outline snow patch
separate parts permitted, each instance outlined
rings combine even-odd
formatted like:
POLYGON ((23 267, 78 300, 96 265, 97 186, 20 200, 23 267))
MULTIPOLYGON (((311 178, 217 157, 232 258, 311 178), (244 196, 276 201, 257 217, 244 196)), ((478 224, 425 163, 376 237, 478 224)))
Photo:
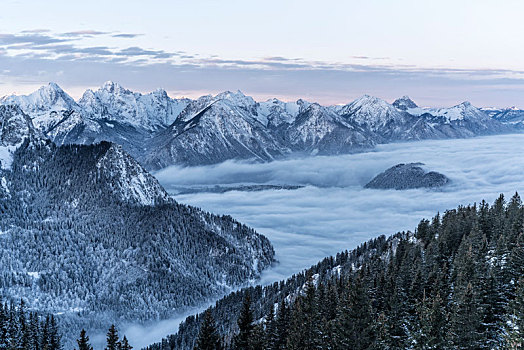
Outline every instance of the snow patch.
MULTIPOLYGON (((17 148, 17 146, 0 146, 0 165, 2 169, 7 170, 11 169, 11 167, 13 159, 13 153, 17 148)), ((2 186, 4 187, 5 185, 5 180, 3 177, 2 186)))
POLYGON ((39 272, 27 272, 28 275, 35 279, 40 279, 41 275, 41 273, 39 272))

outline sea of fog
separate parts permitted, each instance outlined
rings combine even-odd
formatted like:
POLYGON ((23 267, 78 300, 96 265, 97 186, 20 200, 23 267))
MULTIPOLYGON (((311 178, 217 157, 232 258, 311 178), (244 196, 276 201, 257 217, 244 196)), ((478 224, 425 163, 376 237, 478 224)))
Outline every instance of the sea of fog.
MULTIPOLYGON (((282 160, 264 164, 230 161, 216 165, 197 167, 169 167, 154 174, 160 182, 179 202, 196 206, 217 214, 229 214, 268 237, 274 246, 279 263, 263 274, 262 284, 285 278, 316 263, 323 258, 354 247, 365 241, 383 234, 388 235, 405 230, 413 230, 422 218, 430 218, 440 211, 485 200, 493 202, 500 193, 510 196, 517 191, 524 191, 524 134, 454 140, 427 141, 381 145, 369 152, 349 155, 282 160), (423 162, 428 170, 438 171, 448 176, 452 181, 450 185, 438 190, 420 189, 403 191, 364 189, 363 186, 377 174, 394 165, 408 162, 423 162), (305 187, 291 190, 229 191, 222 193, 202 192, 176 195, 179 188, 217 186, 231 186, 254 185, 301 185, 305 187)), ((137 337, 130 333, 131 340, 136 339, 138 347, 160 339, 146 336, 142 329, 137 337)), ((166 334, 174 332, 175 321, 167 324, 166 334)))

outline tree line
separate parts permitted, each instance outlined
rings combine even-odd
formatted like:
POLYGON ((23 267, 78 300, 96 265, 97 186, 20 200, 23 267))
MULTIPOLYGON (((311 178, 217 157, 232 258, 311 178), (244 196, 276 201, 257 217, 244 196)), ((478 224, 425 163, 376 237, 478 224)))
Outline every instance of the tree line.
POLYGON ((151 350, 165 349, 417 349, 519 349, 524 347, 524 209, 519 195, 515 194, 507 203, 502 195, 491 206, 483 201, 479 205, 465 206, 436 215, 432 220, 422 220, 414 232, 402 232, 387 239, 381 238, 373 240, 351 252, 325 260, 309 270, 288 280, 265 288, 248 288, 224 299, 201 315, 189 319, 181 325, 178 333, 150 346, 151 350), (225 319, 224 309, 236 316, 232 322, 225 319), (289 282, 298 279, 301 283, 289 282))

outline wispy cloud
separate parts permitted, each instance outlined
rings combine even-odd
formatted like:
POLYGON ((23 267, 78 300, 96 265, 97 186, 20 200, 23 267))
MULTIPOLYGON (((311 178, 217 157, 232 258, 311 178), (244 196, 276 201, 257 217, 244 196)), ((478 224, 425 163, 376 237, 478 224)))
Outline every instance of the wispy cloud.
POLYGON ((93 36, 109 34, 107 32, 103 32, 94 30, 80 30, 78 31, 67 32, 62 34, 63 36, 74 37, 83 37, 87 36, 89 37, 93 36))
POLYGON ((20 34, 0 34, 0 46, 12 45, 15 44, 26 44, 43 45, 48 44, 68 41, 68 40, 48 35, 40 34, 36 33, 20 34))
POLYGON ((112 37, 117 38, 134 38, 144 35, 142 34, 125 33, 122 33, 118 34, 113 34, 112 37))
POLYGON ((30 29, 32 30, 26 30, 20 32, 22 33, 46 33, 51 31, 48 29, 30 29))
POLYGON ((241 89, 260 99, 277 96, 286 99, 304 98, 326 104, 335 103, 344 103, 364 93, 372 94, 388 99, 407 94, 414 96, 423 104, 448 105, 467 99, 479 105, 524 105, 521 95, 524 88, 524 72, 518 70, 437 68, 392 64, 385 58, 366 56, 355 56, 347 62, 335 62, 317 61, 294 57, 273 56, 250 59, 227 58, 215 55, 204 56, 194 53, 147 48, 140 45, 129 45, 141 34, 125 33, 114 33, 92 30, 86 30, 55 34, 43 29, 0 34, 0 64, 10 68, 10 72, 1 75, 13 85, 33 81, 41 83, 58 80, 73 87, 95 86, 108 79, 120 81, 137 90, 154 89, 160 85, 176 94, 194 97, 193 92, 215 93, 220 91, 241 89), (110 39, 106 45, 92 45, 93 37, 110 39))

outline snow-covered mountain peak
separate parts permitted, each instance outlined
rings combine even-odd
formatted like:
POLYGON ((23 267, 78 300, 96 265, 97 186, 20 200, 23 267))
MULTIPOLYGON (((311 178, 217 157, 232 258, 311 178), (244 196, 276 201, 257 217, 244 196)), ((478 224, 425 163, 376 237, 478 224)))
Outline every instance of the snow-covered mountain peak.
MULTIPOLYGON (((445 117, 448 121, 463 120, 467 119, 470 120, 486 120, 490 118, 485 112, 478 108, 473 106, 470 102, 466 101, 452 107, 447 108, 431 109, 425 109, 422 111, 429 113, 434 116, 445 117)), ((408 112, 415 115, 416 109, 408 110, 408 112)))
POLYGON ((100 87, 99 91, 107 91, 108 93, 115 94, 132 94, 132 92, 119 84, 115 82, 111 81, 107 81, 100 87))
POLYGON ((9 105, 16 105, 20 107, 23 112, 31 117, 34 125, 45 134, 51 128, 57 125, 61 121, 63 112, 72 111, 78 111, 81 109, 71 96, 70 96, 55 83, 50 83, 27 95, 13 95, 4 97, 0 100, 0 104, 9 105))
POLYGON ((311 103, 306 109, 311 111, 312 112, 317 113, 321 111, 324 107, 317 103, 311 103))
POLYGON ((353 109, 363 109, 371 111, 379 109, 391 109, 391 105, 384 100, 377 97, 365 94, 348 105, 353 109))
POLYGON ((259 120, 264 124, 273 127, 278 127, 285 124, 290 124, 294 121, 298 114, 309 108, 310 103, 301 99, 300 99, 295 102, 285 102, 275 98, 273 98, 266 101, 258 103, 257 111, 259 120))
POLYGON ((235 91, 237 92, 226 91, 219 94, 215 97, 216 102, 217 101, 224 100, 229 102, 234 105, 243 107, 248 108, 256 104, 254 100, 251 96, 247 96, 244 94, 239 90, 235 91))
POLYGON ((28 96, 35 102, 39 104, 43 107, 51 105, 57 106, 61 106, 63 110, 72 109, 76 104, 74 99, 70 96, 57 84, 51 81, 48 85, 43 86, 33 93, 28 96))
POLYGON ((129 125, 137 129, 144 129, 153 131, 171 124, 186 106, 190 101, 186 99, 176 100, 171 99, 163 89, 158 89, 148 94, 135 93, 123 87, 119 84, 111 81, 106 81, 97 91, 87 90, 79 101, 79 103, 90 118, 97 119, 103 119, 129 125))
POLYGON ((346 105, 339 109, 339 113, 346 118, 354 121, 362 125, 366 124, 371 126, 373 130, 376 126, 383 126, 389 121, 399 119, 402 117, 401 113, 394 107, 382 99, 369 95, 365 95, 346 105))
POLYGON ((153 205, 169 202, 169 196, 156 179, 151 175, 119 145, 106 143, 107 149, 105 153, 101 156, 96 165, 102 175, 109 179, 108 183, 119 197, 125 202, 143 205, 153 205))
POLYGON ((3 97, 0 101, 3 104, 14 104, 19 106, 26 113, 30 113, 46 111, 58 111, 76 109, 77 105, 73 98, 68 95, 58 84, 51 82, 48 84, 41 87, 34 92, 28 95, 14 95, 3 97))
POLYGON ((401 110, 405 111, 412 108, 418 108, 417 104, 406 95, 405 95, 400 98, 395 100, 392 105, 398 109, 401 110))
POLYGON ((161 88, 159 88, 150 93, 152 94, 150 95, 156 96, 162 98, 169 98, 169 97, 166 90, 161 88))

